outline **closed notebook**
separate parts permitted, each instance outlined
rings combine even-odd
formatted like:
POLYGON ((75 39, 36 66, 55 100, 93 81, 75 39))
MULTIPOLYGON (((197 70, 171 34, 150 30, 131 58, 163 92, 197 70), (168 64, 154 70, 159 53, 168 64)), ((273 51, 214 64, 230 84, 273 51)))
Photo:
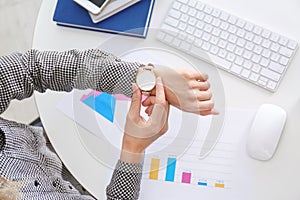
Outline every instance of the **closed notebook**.
POLYGON ((86 10, 80 6, 72 0, 58 0, 54 14, 53 19, 58 25, 91 30, 122 34, 127 35, 139 37, 146 37, 150 21, 154 3, 155 0, 143 0, 125 9, 110 17, 105 20, 95 24, 91 19, 87 10, 86 10))

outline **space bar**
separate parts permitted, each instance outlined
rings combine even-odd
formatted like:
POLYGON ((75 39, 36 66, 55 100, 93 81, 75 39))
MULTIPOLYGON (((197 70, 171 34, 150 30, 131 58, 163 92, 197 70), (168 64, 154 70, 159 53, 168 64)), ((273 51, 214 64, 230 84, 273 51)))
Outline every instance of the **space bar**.
POLYGON ((192 46, 190 50, 190 53, 196 57, 206 61, 217 66, 217 67, 222 68, 225 70, 229 70, 232 64, 232 63, 214 55, 206 52, 200 48, 196 47, 197 46, 192 46))

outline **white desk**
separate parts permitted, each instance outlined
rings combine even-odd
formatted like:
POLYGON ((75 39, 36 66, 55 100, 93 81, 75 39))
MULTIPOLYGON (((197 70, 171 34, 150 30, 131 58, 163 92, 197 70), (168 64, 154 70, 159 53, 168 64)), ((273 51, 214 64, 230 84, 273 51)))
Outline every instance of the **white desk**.
MULTIPOLYGON (((298 87, 300 84, 300 55, 298 51, 277 92, 272 94, 251 84, 236 78, 224 72, 220 72, 224 85, 227 107, 253 108, 257 108, 264 103, 273 103, 281 106, 287 111, 288 115, 287 123, 276 153, 272 160, 268 162, 264 162, 252 161, 256 171, 254 190, 256 199, 270 199, 274 200, 291 199, 289 200, 300 199, 300 169, 300 136, 299 132, 300 128, 300 93, 298 87), (264 180, 268 180, 267 184, 264 180)), ((56 106, 63 94, 49 91, 44 94, 36 94, 36 100, 39 112, 47 133, 55 149, 67 167, 80 182, 93 194, 98 197, 102 196, 105 185, 101 179, 103 175, 103 166, 92 157, 81 144, 81 142, 77 136, 78 128, 73 122, 56 109, 56 106)), ((204 2, 223 9, 282 34, 294 39, 299 42, 300 40, 300 1, 296 0, 275 1, 271 0, 257 0, 251 1, 229 0, 225 1, 219 0, 204 0, 204 2)), ((33 47, 40 50, 56 50, 60 51, 75 48, 80 49, 84 49, 96 47, 103 41, 111 36, 110 34, 59 27, 52 22, 53 13, 56 1, 52 0, 43 0, 36 26, 33 44, 33 47)), ((155 4, 153 15, 151 23, 151 27, 158 27, 168 7, 172 0, 157 0, 155 4)), ((91 145, 98 145, 94 141, 91 135, 91 145)), ((87 131, 79 127, 81 134, 87 131)))

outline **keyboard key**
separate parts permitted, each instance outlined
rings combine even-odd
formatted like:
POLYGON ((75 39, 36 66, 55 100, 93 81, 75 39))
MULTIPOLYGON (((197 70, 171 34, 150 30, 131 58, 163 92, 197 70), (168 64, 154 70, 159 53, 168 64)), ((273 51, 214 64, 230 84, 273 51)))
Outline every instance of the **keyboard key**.
POLYGON ((195 0, 189 0, 188 5, 192 7, 195 7, 197 3, 197 1, 195 0))
POLYGON ((229 62, 233 62, 236 56, 232 53, 229 53, 226 58, 226 60, 231 61, 229 62))
POLYGON ((237 57, 235 61, 236 64, 241 65, 243 64, 244 60, 243 58, 239 57, 237 57))
POLYGON ((273 43, 271 47, 271 50, 275 52, 278 52, 279 48, 280 50, 280 45, 276 43, 273 43))
POLYGON ((264 39, 262 43, 262 46, 266 48, 269 48, 271 44, 272 43, 268 40, 264 39))
POLYGON ((186 51, 187 51, 190 49, 191 45, 191 44, 188 43, 183 41, 182 43, 181 41, 180 48, 186 51))
POLYGON ((204 20, 207 24, 211 23, 211 22, 213 18, 209 15, 205 16, 204 20))
POLYGON ((187 22, 189 18, 190 17, 186 14, 182 14, 180 18, 181 21, 183 22, 187 22))
POLYGON ((204 9, 203 8, 206 6, 202 3, 200 2, 197 2, 196 9, 200 11, 204 9))
POLYGON ((242 67, 234 64, 233 65, 230 70, 234 73, 239 74, 241 73, 242 69, 242 67))
POLYGON ((256 73, 260 73, 259 72, 261 68, 261 66, 257 64, 254 64, 252 68, 252 71, 256 73))
POLYGON ((250 78, 248 78, 252 81, 256 82, 258 80, 259 76, 259 74, 255 73, 251 73, 250 78))
POLYGON ((180 21, 176 19, 171 17, 167 17, 169 18, 166 18, 165 22, 167 22, 165 23, 174 27, 178 27, 177 26, 179 22, 180 21))
POLYGON ((175 36, 179 33, 179 30, 171 26, 164 24, 163 25, 161 28, 161 30, 166 32, 175 36))
POLYGON ((216 9, 215 9, 212 11, 212 15, 217 18, 218 17, 220 16, 221 12, 220 10, 216 9))
POLYGON ((268 66, 270 61, 268 61, 270 60, 266 58, 262 58, 260 62, 260 63, 263 67, 267 67, 268 66))
POLYGON ((216 46, 213 46, 210 50, 211 53, 213 54, 217 54, 219 50, 220 49, 216 46))
POLYGON ((243 28, 246 23, 244 20, 240 19, 238 19, 236 25, 241 28, 243 28))
POLYGON ((181 12, 186 13, 188 11, 189 7, 186 5, 185 4, 187 3, 185 3, 181 6, 180 11, 183 11, 181 12))
POLYGON ((271 61, 272 60, 276 62, 279 60, 280 56, 278 53, 272 53, 271 57, 271 61))
POLYGON ((250 69, 251 69, 252 65, 252 62, 248 60, 246 60, 243 65, 245 67, 243 68, 250 69))
POLYGON ((284 70, 286 68, 284 66, 279 64, 280 63, 272 62, 272 60, 269 66, 269 70, 270 69, 281 74, 284 70))
POLYGON ((245 39, 247 39, 245 40, 252 41, 254 37, 254 34, 250 32, 248 32, 247 34, 246 32, 245 39))
POLYGON ((229 35, 229 33, 225 31, 222 31, 220 37, 225 40, 227 40, 227 39, 229 35))
POLYGON ((232 15, 231 15, 228 20, 229 23, 234 24, 236 23, 237 19, 237 17, 236 17, 232 15))
POLYGON ((277 83, 273 81, 269 81, 267 85, 267 87, 273 90, 275 89, 277 84, 275 84, 277 83))
POLYGON ((210 56, 212 63, 221 68, 227 70, 229 70, 232 64, 232 63, 220 58, 221 57, 214 56, 210 56))
POLYGON ((202 46, 202 49, 208 51, 209 50, 211 46, 208 42, 204 42, 202 46))
POLYGON ((251 42, 247 42, 245 48, 250 51, 252 51, 254 47, 254 44, 251 42))
POLYGON ((210 14, 212 12, 213 8, 207 5, 206 5, 204 9, 204 12, 208 14, 210 14))
POLYGON ((293 51, 285 47, 281 47, 279 51, 280 54, 286 56, 287 57, 291 57, 293 53, 293 51))
POLYGON ((297 46, 297 42, 293 41, 289 41, 288 46, 290 49, 295 50, 297 46))
POLYGON ((170 16, 176 19, 179 19, 181 15, 181 12, 180 12, 176 10, 171 10, 169 14, 169 16, 170 16))
POLYGON ((278 34, 274 33, 272 33, 270 39, 271 41, 276 42, 279 40, 280 36, 278 34))
POLYGON ((188 22, 189 25, 195 26, 197 22, 198 21, 194 18, 190 18, 188 22))
POLYGON ((288 58, 282 56, 280 59, 280 62, 279 63, 283 65, 287 65, 289 60, 288 59, 288 58))
POLYGON ((260 45, 262 41, 262 38, 259 36, 255 36, 253 42, 258 45, 260 45))
POLYGON ((264 49, 260 46, 256 45, 255 44, 254 51, 256 54, 261 54, 261 53, 263 50, 264 49))
POLYGON ((175 1, 173 5, 174 10, 175 9, 179 9, 181 5, 181 3, 175 1))
POLYGON ((172 40, 174 41, 170 44, 176 47, 178 47, 180 44, 181 40, 180 40, 176 38, 172 40))
POLYGON ((166 34, 165 33, 160 31, 157 35, 157 39, 162 40, 163 40, 166 34))
POLYGON ((228 13, 222 11, 220 16, 220 20, 221 18, 224 22, 225 21, 228 19, 229 15, 228 13))
POLYGON ((203 41, 200 39, 196 39, 195 44, 194 42, 195 46, 200 47, 202 46, 203 41))
POLYGON ((220 19, 214 18, 212 22, 212 25, 216 27, 219 27, 220 23, 221 25, 221 20, 220 19))
POLYGON ((166 35, 164 39, 165 41, 171 43, 173 39, 174 38, 170 35, 166 35))
POLYGON ((281 36, 279 40, 279 44, 283 45, 283 46, 287 45, 288 41, 288 39, 282 36, 281 36))
POLYGON ((260 35, 262 31, 262 28, 258 26, 255 26, 253 32, 258 35, 260 35))
POLYGON ((264 38, 269 38, 269 37, 271 33, 269 30, 263 30, 262 35, 264 38))
POLYGON ((254 26, 252 23, 247 22, 244 28, 245 28, 245 30, 249 31, 249 32, 253 30, 254 26))
POLYGON ((250 74, 250 70, 244 69, 243 68, 241 75, 242 76, 245 78, 248 78, 250 74))
POLYGON ((226 48, 229 52, 234 52, 235 46, 234 44, 230 43, 229 43, 226 48))
POLYGON ((267 82, 265 81, 259 80, 256 82, 260 85, 265 86, 267 82))
POLYGON ((265 68, 264 68, 261 70, 261 74, 266 77, 272 80, 277 81, 280 79, 280 74, 277 73, 265 68))
POLYGON ((256 54, 254 54, 251 59, 254 63, 259 63, 261 58, 261 56, 256 54))
POLYGON ((266 57, 264 58, 269 58, 271 54, 271 51, 267 49, 264 49, 262 53, 262 56, 266 57))
POLYGON ((227 54, 227 52, 223 49, 221 49, 218 54, 218 56, 222 57, 220 58, 225 58, 227 54))

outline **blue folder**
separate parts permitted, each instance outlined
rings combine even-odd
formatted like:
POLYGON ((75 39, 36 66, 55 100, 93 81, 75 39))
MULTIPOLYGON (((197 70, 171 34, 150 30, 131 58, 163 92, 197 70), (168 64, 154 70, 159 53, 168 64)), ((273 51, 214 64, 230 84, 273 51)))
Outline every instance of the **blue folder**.
POLYGON ((53 19, 58 25, 84 29, 114 33, 139 37, 146 37, 150 21, 155 0, 143 0, 116 14, 110 17, 105 20, 98 23, 93 23, 87 11, 72 0, 58 0, 54 14, 53 19))

